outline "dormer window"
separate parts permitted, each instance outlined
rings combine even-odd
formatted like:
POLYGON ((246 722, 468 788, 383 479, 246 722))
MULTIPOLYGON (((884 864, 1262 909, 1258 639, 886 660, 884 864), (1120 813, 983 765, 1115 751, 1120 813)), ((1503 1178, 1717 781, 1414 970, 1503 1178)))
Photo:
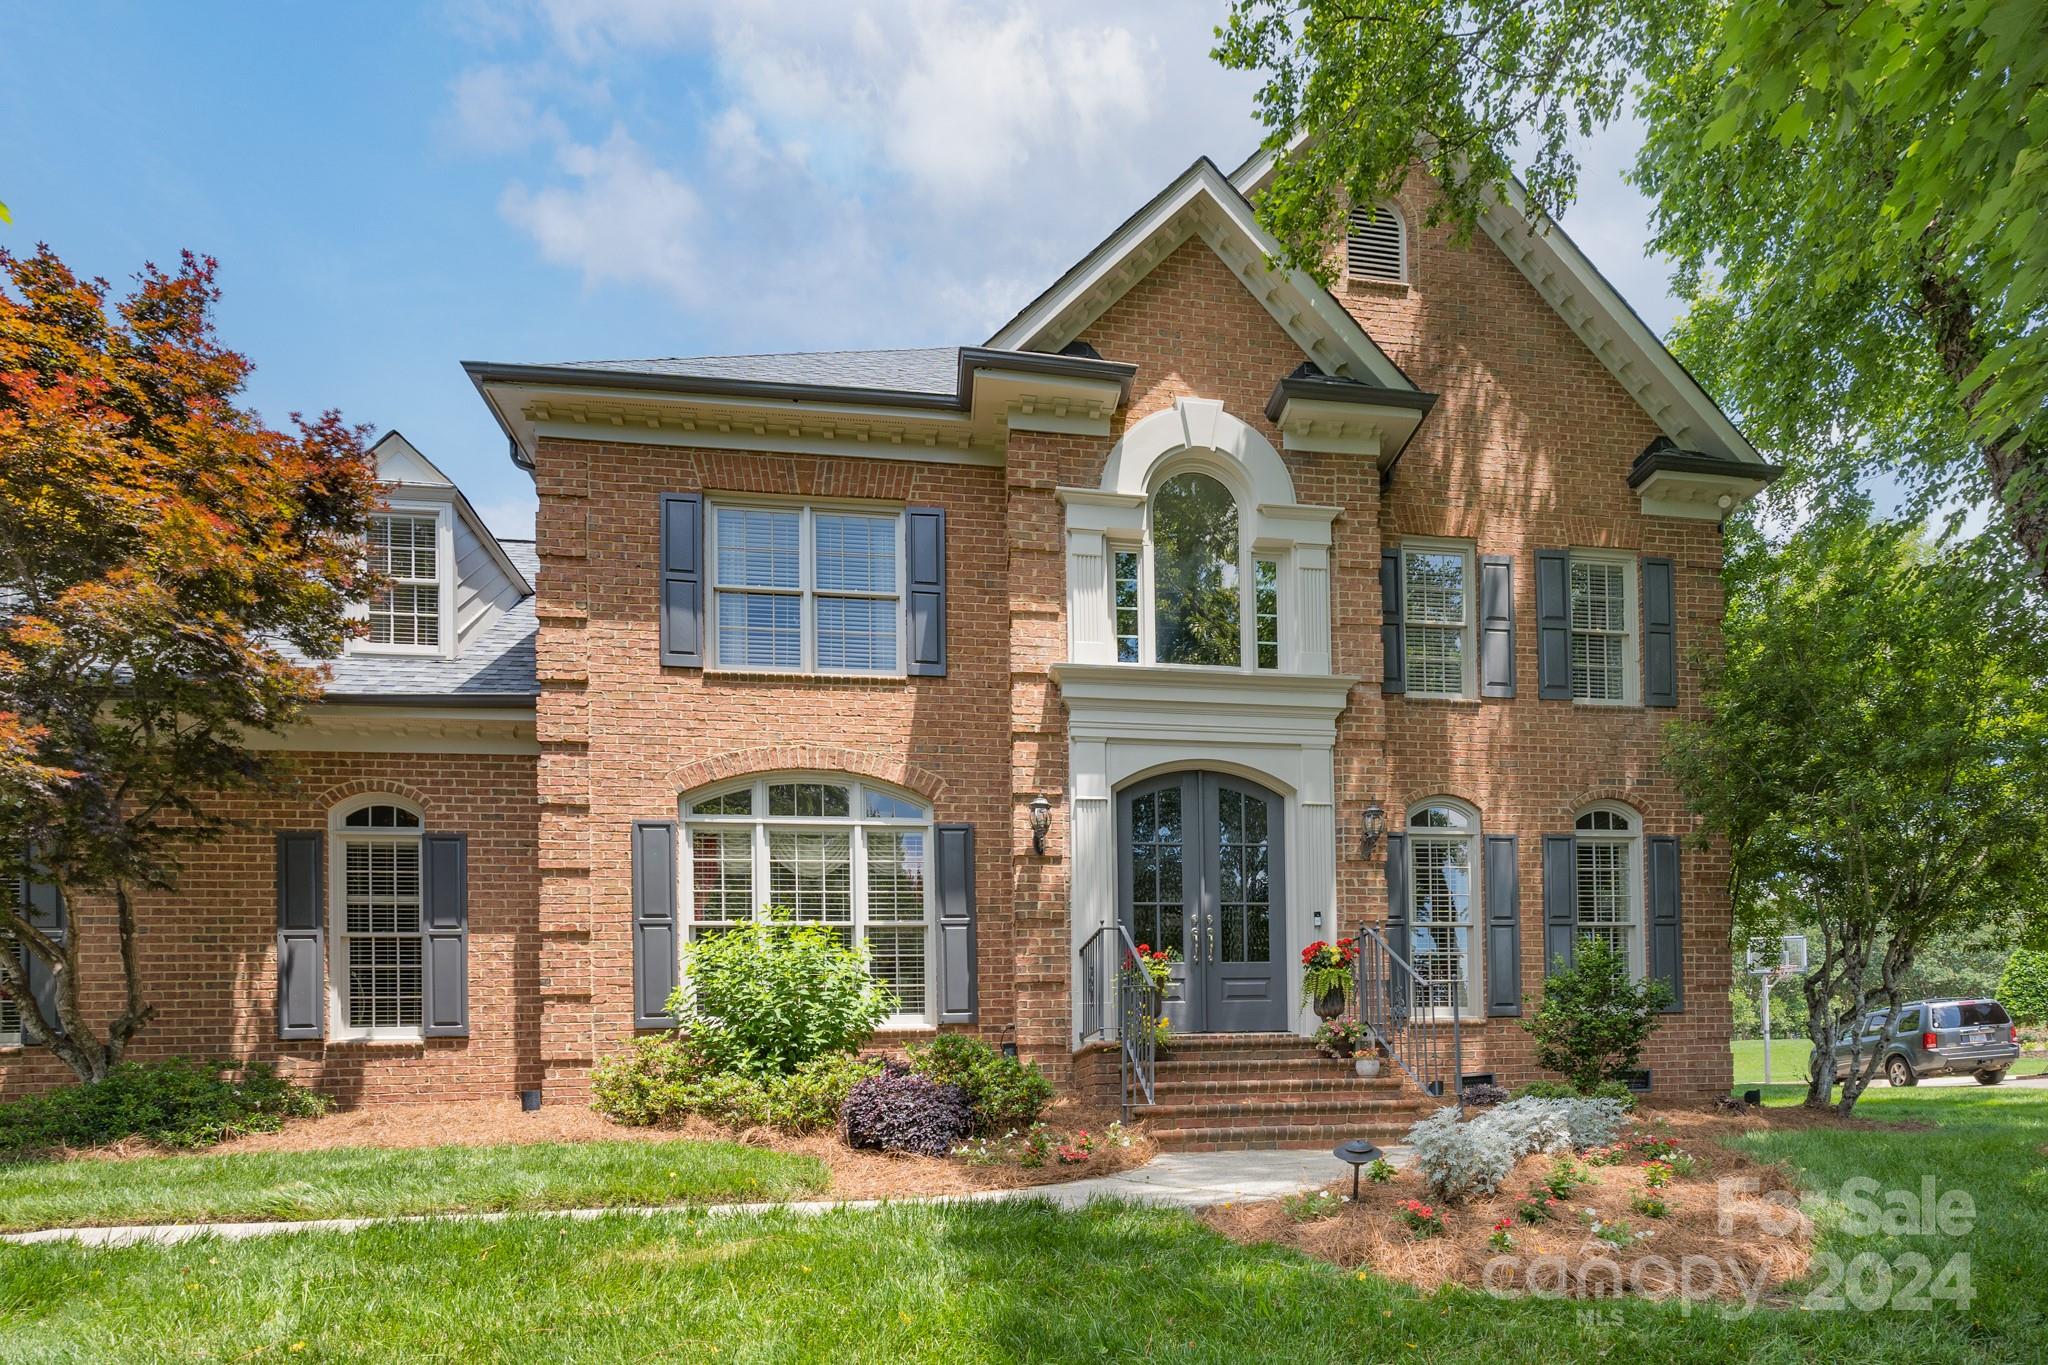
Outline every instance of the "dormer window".
POLYGON ((444 572, 446 565, 440 516, 434 511, 377 513, 370 518, 369 553, 371 568, 386 578, 388 585, 368 602, 366 646, 398 652, 441 652, 444 644, 444 572))
POLYGON ((1350 214, 1346 245, 1346 273, 1349 278, 1399 283, 1407 282, 1405 222, 1397 208, 1383 204, 1354 208, 1350 214))

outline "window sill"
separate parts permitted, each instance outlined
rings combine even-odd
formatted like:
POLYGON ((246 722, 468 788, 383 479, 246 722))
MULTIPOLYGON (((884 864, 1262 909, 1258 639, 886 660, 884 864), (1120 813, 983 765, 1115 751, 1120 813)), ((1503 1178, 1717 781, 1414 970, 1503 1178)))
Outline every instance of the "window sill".
POLYGON ((1354 291, 1398 297, 1404 297, 1412 293, 1415 287, 1411 281, 1405 279, 1397 280, 1368 276, 1356 276, 1347 274, 1342 277, 1342 284, 1346 291, 1354 291))
POLYGON ((701 671, 708 677, 732 681, 763 682, 890 683, 903 683, 910 680, 910 675, 898 672, 852 672, 733 668, 710 666, 701 671))
POLYGON ((326 1047, 335 1048, 392 1049, 418 1049, 424 1047, 427 1040, 422 1036, 375 1038, 345 1037, 324 1039, 326 1047))
POLYGON ((1481 707, 1483 699, 1471 696, 1460 696, 1403 693, 1396 694, 1412 702, 1425 704, 1475 708, 1481 707))
POLYGON ((1571 699, 1573 706, 1604 710, 1618 710, 1645 709, 1639 701, 1629 700, 1606 700, 1575 697, 1571 699))

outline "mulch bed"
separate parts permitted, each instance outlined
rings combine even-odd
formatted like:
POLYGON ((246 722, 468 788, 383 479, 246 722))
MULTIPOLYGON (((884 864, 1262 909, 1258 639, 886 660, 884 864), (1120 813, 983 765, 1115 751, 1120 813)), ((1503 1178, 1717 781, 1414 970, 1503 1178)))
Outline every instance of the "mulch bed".
POLYGON ((1488 1243, 1494 1229, 1549 1173, 1555 1157, 1524 1158, 1496 1196, 1442 1209, 1445 1232, 1419 1239, 1404 1225, 1398 1206, 1411 1199, 1436 1207, 1418 1174, 1406 1169, 1384 1184, 1362 1183, 1359 1203, 1349 1203, 1349 1176, 1327 1187, 1336 1197, 1334 1214, 1296 1222, 1285 1201, 1220 1206, 1201 1215, 1212 1228, 1239 1244, 1281 1244, 1348 1269, 1369 1271, 1428 1291, 1452 1284, 1510 1294, 1530 1293, 1584 1299, 1630 1295, 1768 1301, 1779 1286, 1805 1275, 1811 1253, 1812 1225, 1796 1208, 1796 1188, 1789 1172, 1721 1145, 1720 1138, 1771 1126, 1809 1126, 1805 1118, 1779 1124, 1781 1110, 1737 1116, 1695 1110, 1661 1110, 1641 1114, 1623 1136, 1668 1135, 1696 1160, 1697 1170, 1661 1190, 1649 1191, 1638 1158, 1617 1166, 1592 1166, 1573 1158, 1593 1180, 1574 1191, 1547 1222, 1511 1224, 1512 1250, 1501 1251, 1488 1243), (1594 1236, 1581 1210, 1590 1210, 1602 1224, 1652 1234, 1619 1247, 1594 1236), (1653 1219, 1631 1206, 1636 1196, 1655 1195, 1669 1206, 1665 1216, 1653 1219), (1724 1206, 1718 1181, 1754 1179, 1754 1194, 1731 1193, 1724 1206))
MULTIPOLYGON (((734 1131, 694 1118, 677 1127, 637 1128, 618 1125, 577 1103, 550 1104, 533 1113, 522 1112, 517 1100, 377 1105, 288 1121, 281 1131, 234 1139, 207 1150, 213 1153, 293 1152, 350 1147, 398 1148, 608 1141, 724 1140, 815 1157, 831 1170, 831 1184, 820 1196, 835 1199, 903 1198, 1054 1184, 1106 1175, 1145 1164, 1157 1150, 1141 1129, 1131 1128, 1128 1148, 1102 1146, 1099 1139, 1117 1115, 1062 1099, 1049 1106, 1042 1120, 1063 1137, 1086 1129, 1099 1143, 1087 1162, 1065 1166, 1050 1158, 1044 1167, 978 1166, 959 1158, 934 1158, 854 1150, 829 1132, 796 1138, 765 1127, 734 1131)), ((166 1154, 140 1140, 71 1155, 83 1159, 113 1159, 166 1154)))

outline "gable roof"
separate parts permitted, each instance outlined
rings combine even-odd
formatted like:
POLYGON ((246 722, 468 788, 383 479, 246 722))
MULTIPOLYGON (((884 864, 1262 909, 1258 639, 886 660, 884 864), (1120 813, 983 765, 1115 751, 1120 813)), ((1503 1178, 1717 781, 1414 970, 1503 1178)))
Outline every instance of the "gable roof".
POLYGON ((1323 373, 1386 389, 1414 391, 1415 385, 1325 288, 1304 271, 1270 267, 1268 260, 1279 252, 1279 245, 1257 222, 1252 205, 1211 160, 1203 156, 988 339, 989 348, 1056 352, 1071 342, 1164 257, 1190 238, 1199 235, 1323 373))
MULTIPOLYGON (((1494 196, 1479 218, 1482 229, 1677 447, 1707 456, 1771 468, 1755 447, 1555 220, 1537 226, 1527 207, 1526 191, 1519 181, 1510 180, 1505 196, 1494 196)), ((1261 148, 1232 173, 1231 182, 1245 196, 1255 192, 1270 177, 1279 157, 1272 148, 1261 148)))
POLYGON ((443 490, 452 501, 457 515, 462 517, 501 570, 525 599, 534 593, 531 565, 524 567, 509 554, 467 498, 462 489, 395 428, 371 445, 380 481, 405 488, 443 490))

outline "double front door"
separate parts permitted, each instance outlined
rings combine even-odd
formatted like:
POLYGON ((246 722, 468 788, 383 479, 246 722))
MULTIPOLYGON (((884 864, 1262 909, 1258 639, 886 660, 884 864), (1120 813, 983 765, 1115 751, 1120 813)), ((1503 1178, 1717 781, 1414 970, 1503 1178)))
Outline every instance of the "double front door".
POLYGON ((1284 1031, 1288 1018, 1283 968, 1285 957, 1283 802, 1277 795, 1240 777, 1187 771, 1136 783, 1119 794, 1119 907, 1125 924, 1138 944, 1178 952, 1165 1013, 1175 1033, 1284 1031))

